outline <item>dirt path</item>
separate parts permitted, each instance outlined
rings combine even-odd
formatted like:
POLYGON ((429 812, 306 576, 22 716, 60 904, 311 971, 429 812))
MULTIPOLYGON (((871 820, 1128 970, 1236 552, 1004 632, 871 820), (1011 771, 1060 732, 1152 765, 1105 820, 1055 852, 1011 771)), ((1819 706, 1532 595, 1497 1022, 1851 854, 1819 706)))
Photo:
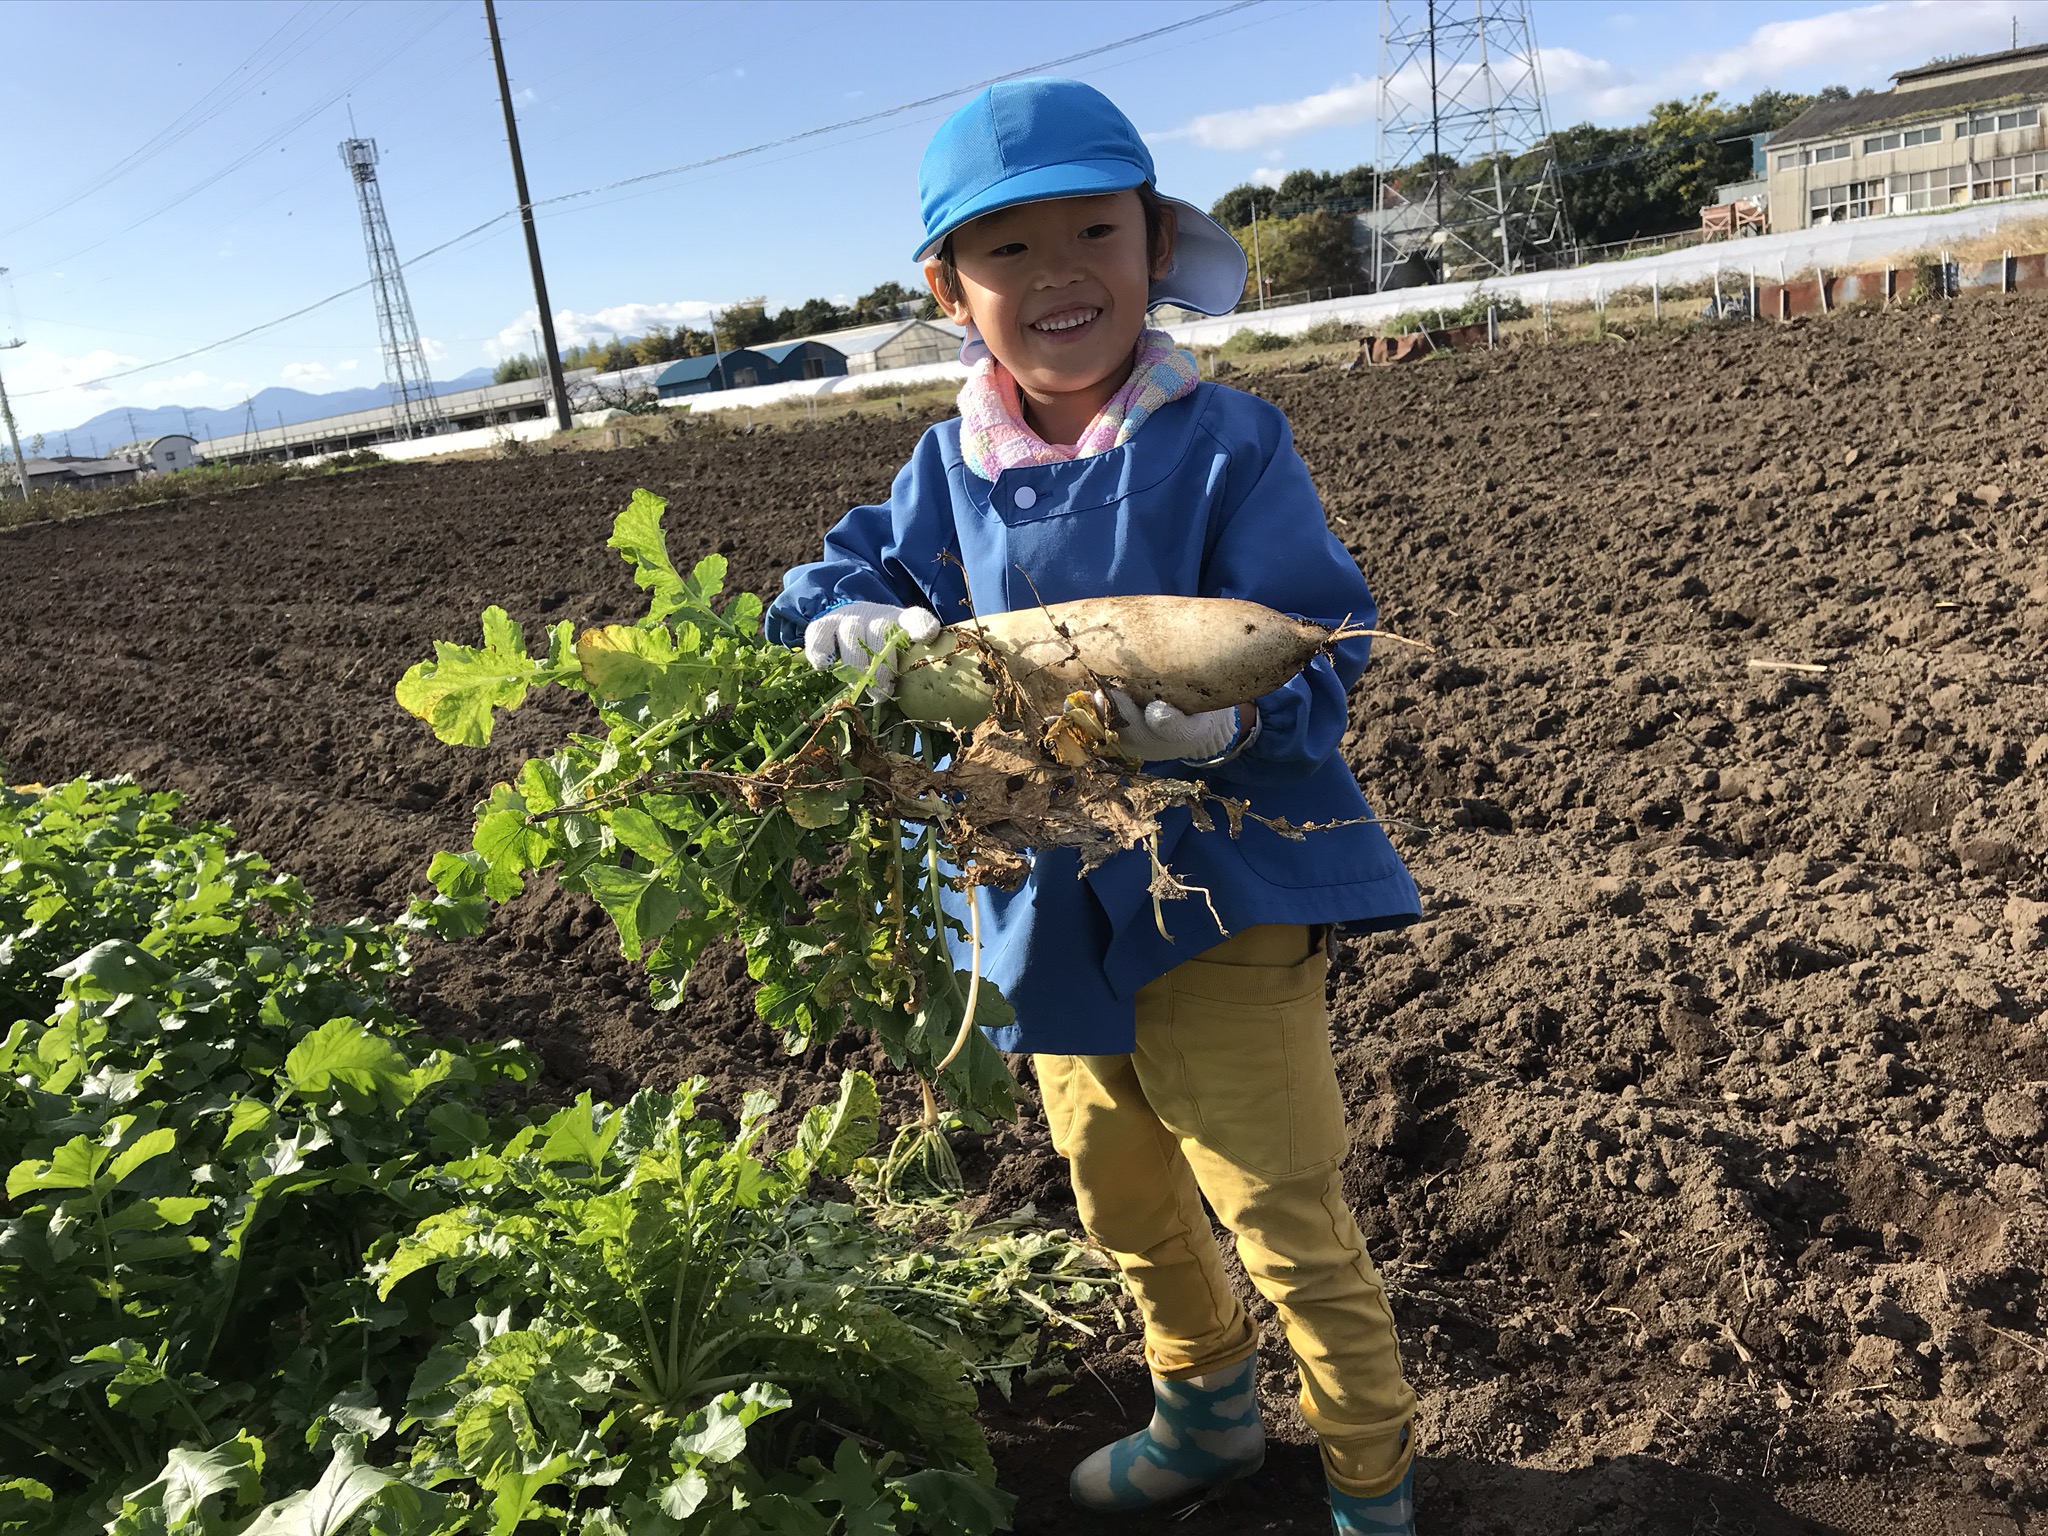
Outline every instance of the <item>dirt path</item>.
MULTIPOLYGON (((2048 1034, 2048 474, 2040 380, 2048 374, 2048 306, 1984 298, 1954 307, 1446 362, 1359 377, 1326 370, 1265 379, 1395 627, 1442 644, 1438 660, 1382 656, 1358 691, 1347 753, 1428 891, 1431 920, 1345 949, 1331 991, 1356 1133, 1349 1186, 1390 1279, 1423 1409, 1422 1528, 1464 1533, 2048 1531, 2048 1034)), ((389 702, 398 672, 495 600, 523 619, 617 617, 633 599, 604 531, 636 484, 672 497, 679 555, 723 549, 738 583, 768 589, 848 503, 881 494, 920 429, 887 413, 856 423, 617 452, 386 469, 272 488, 173 513, 126 514, 0 535, 0 757, 14 778, 121 772, 182 790, 342 909, 397 910, 478 795, 548 724, 523 716, 489 754, 443 750, 389 702)), ((855 1045, 792 1060, 752 1022, 739 959, 706 967, 679 1015, 655 1016, 590 910, 536 892, 477 943, 422 954, 415 1001, 430 1023, 529 1040, 560 1083, 615 1095, 694 1071, 814 1098, 855 1045)), ((1070 1460, 1135 1419, 1143 1372, 1130 1339, 1111 1342, 1067 1391, 988 1408, 1024 1532, 1092 1532, 1059 1497, 1070 1460)), ((1277 1358, 1264 1382, 1277 1445, 1267 1473, 1217 1507, 1123 1531, 1320 1533, 1316 1467, 1277 1358)), ((1041 1127, 1030 1119, 968 1157, 994 1200, 1071 1213, 1041 1127)))

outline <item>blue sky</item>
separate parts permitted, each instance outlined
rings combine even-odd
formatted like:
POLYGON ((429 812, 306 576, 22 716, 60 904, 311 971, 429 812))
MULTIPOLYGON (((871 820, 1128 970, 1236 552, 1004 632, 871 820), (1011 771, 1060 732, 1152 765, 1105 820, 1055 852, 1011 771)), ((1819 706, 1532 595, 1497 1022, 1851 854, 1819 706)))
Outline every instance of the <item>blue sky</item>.
MULTIPOLYGON (((336 150, 350 128, 379 141, 383 195, 400 255, 411 258, 505 212, 514 201, 480 4, 442 0, 153 0, 131 4, 17 0, 6 9, 13 76, 0 102, 0 141, 15 147, 13 186, 0 225, 0 332, 28 342, 0 359, 24 432, 54 431, 114 405, 226 405, 270 384, 320 390, 379 381, 383 370, 369 294, 357 293, 245 340, 101 386, 85 382, 223 339, 363 281, 365 261, 353 192, 336 150)), ((499 12, 536 202, 780 139, 1216 11, 1223 0, 985 0, 981 3, 688 3, 504 0, 499 12)), ((564 340, 637 330, 759 293, 776 306, 820 294, 846 299, 889 277, 915 283, 916 160, 955 99, 779 149, 543 208, 539 231, 564 340)), ((1628 122, 1669 96, 1871 85, 1930 56, 2007 47, 2016 18, 2022 42, 2048 42, 2048 0, 1898 0, 1852 5, 1776 0, 1533 0, 1554 122, 1628 122)), ((1343 168, 1372 158, 1378 6, 1355 0, 1269 0, 1069 67, 1122 103, 1154 148, 1164 191, 1204 204, 1237 182, 1301 167, 1343 168)), ((508 219, 406 270, 436 373, 449 377, 523 348, 535 315, 518 222, 508 219)))

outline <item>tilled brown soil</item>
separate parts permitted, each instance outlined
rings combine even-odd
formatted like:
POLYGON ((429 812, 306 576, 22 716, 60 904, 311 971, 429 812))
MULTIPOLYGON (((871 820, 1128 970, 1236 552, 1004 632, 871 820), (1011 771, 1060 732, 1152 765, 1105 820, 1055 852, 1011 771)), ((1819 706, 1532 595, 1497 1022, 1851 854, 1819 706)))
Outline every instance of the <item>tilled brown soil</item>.
MULTIPOLYGON (((1433 916, 1415 929, 1343 946, 1330 994, 1356 1132, 1349 1186, 1392 1284, 1422 1411, 1421 1528, 1438 1533, 2018 1532, 2048 1530, 2048 1031, 2048 479, 2040 380, 2048 374, 2048 305, 1986 298, 1954 306, 1475 358, 1358 376, 1316 370, 1258 381, 1288 412, 1334 521, 1383 596, 1385 623, 1443 646, 1436 660, 1386 653, 1358 689, 1347 753, 1423 882, 1433 916)), ((0 760, 14 779, 122 772, 185 792, 343 910, 398 911, 486 784, 571 716, 530 709, 488 754, 444 750, 390 703, 399 671, 497 600, 525 620, 616 618, 637 608, 625 569, 602 546, 610 518, 638 484, 670 497, 677 554, 725 550, 737 582, 767 591, 847 504, 881 493, 922 426, 886 415, 824 429, 727 435, 610 454, 382 469, 0 536, 0 760)), ((559 1086, 616 1095, 693 1072, 815 1100, 858 1041, 793 1060, 752 1022, 739 957, 707 966, 679 1014, 653 1014, 599 919, 571 899, 535 891, 480 941, 421 954, 414 1003, 431 1024, 531 1042, 559 1086)), ((1143 1366, 1129 1337, 1096 1346, 1071 1386, 987 1406, 1022 1531, 1321 1532, 1317 1469, 1276 1349, 1265 1376, 1275 1453, 1260 1478, 1180 1521, 1089 1522, 1063 1507, 1066 1465, 1138 1418, 1143 1366)), ((966 1159, 993 1203, 1072 1212, 1040 1123, 1028 1118, 966 1159)))

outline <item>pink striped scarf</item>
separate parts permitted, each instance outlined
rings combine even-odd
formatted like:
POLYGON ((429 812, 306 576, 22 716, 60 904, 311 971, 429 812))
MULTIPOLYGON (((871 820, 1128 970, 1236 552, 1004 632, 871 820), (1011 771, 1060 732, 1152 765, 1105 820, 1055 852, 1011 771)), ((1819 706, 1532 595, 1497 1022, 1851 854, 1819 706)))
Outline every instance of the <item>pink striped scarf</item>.
POLYGON ((991 354, 975 364, 957 400, 962 419, 961 446, 967 468, 990 483, 1005 469, 1069 461, 1105 452, 1130 440, 1155 410, 1193 391, 1200 381, 1192 355, 1175 347, 1166 332, 1150 328, 1141 333, 1132 374, 1073 445, 1046 444, 1025 422, 1017 382, 991 354))

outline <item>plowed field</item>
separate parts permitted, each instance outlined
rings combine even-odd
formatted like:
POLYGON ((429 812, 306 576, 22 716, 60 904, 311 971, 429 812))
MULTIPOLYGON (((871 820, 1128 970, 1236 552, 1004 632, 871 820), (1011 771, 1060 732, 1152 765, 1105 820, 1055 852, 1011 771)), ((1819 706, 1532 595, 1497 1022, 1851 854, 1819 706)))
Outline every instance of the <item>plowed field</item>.
MULTIPOLYGON (((1423 882, 1433 916, 1413 930, 1340 946, 1331 999, 1355 1125, 1349 1188, 1391 1282, 1422 1412, 1421 1528, 1440 1533, 2016 1532, 2048 1529, 2048 741, 2048 305, 1989 297, 1952 306, 1473 357, 1357 376, 1321 369, 1254 381, 1289 413, 1334 522, 1380 592, 1388 625, 1442 645, 1440 657, 1380 656, 1357 691, 1347 754, 1423 882)), ((0 759, 13 779, 124 772, 181 791, 342 910, 398 911, 484 788, 550 725, 530 709, 488 754, 443 749, 390 702, 398 673, 497 600, 524 621, 636 612, 627 570, 602 543, 635 485, 669 496, 678 554, 726 551, 736 581, 765 591, 848 504, 881 494, 923 425, 886 414, 815 429, 698 435, 649 449, 388 468, 0 535, 0 759)), ((618 1094, 694 1072, 812 1102, 857 1043, 792 1060, 752 1020, 739 957, 706 967, 679 1013, 656 1016, 592 910, 539 891, 476 943, 424 950, 414 1006, 437 1027, 527 1039, 560 1089, 618 1094)), ((1317 1468, 1276 1348, 1263 1383, 1277 1446, 1260 1478, 1184 1520, 1095 1525, 1064 1508, 1065 1467, 1138 1419, 1143 1365, 1132 1338, 1106 1340, 1067 1390, 987 1407, 1023 1531, 1323 1532, 1317 1468)), ((992 1203, 1072 1215, 1041 1124, 1029 1117, 965 1159, 992 1203)))

